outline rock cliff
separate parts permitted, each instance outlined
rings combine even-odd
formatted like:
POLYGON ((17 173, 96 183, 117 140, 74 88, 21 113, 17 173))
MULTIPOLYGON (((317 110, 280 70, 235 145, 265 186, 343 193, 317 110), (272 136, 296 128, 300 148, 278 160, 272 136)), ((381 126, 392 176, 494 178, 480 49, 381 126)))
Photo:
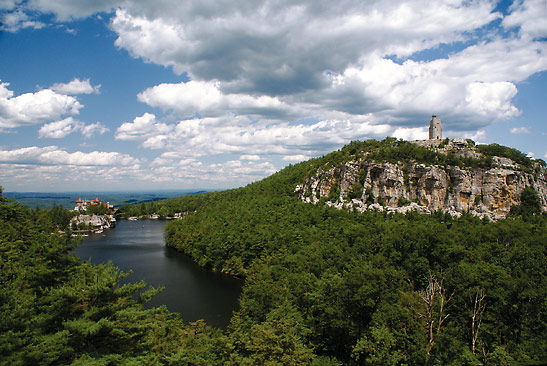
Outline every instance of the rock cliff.
POLYGON ((112 227, 116 227, 116 218, 112 215, 98 215, 94 214, 90 215, 81 214, 72 218, 70 222, 70 226, 76 229, 83 224, 86 229, 80 230, 81 231, 98 231, 112 227))
MULTIPOLYGON (((321 201, 339 208, 353 209, 361 212, 368 209, 395 211, 404 213, 413 210, 423 213, 431 213, 439 210, 454 215, 460 215, 465 212, 495 220, 503 218, 508 214, 512 206, 519 204, 522 191, 527 187, 534 189, 538 194, 543 211, 547 211, 547 169, 539 162, 533 163, 532 169, 526 168, 506 157, 492 157, 488 168, 476 168, 452 165, 437 165, 420 163, 414 160, 393 162, 384 162, 369 159, 370 154, 364 152, 363 156, 334 165, 326 164, 318 169, 296 188, 294 193, 304 201, 316 204, 321 201)), ((415 144, 442 154, 452 153, 456 156, 477 159, 484 156, 458 139, 448 140, 441 147, 438 143, 432 145, 430 140, 413 142, 415 144)))

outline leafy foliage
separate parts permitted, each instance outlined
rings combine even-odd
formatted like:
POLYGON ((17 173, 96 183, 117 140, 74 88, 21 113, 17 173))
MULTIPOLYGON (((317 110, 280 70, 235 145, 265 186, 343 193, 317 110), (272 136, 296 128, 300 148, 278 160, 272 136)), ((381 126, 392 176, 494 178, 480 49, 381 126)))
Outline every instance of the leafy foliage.
POLYGON ((521 216, 524 220, 529 219, 533 216, 540 215, 542 210, 541 205, 540 199, 537 192, 531 188, 527 187, 522 191, 520 199, 520 204, 511 208, 511 214, 514 215, 521 216))
POLYGON ((85 213, 85 214, 90 215, 94 215, 92 214, 99 215, 106 215, 111 213, 109 208, 105 206, 101 205, 89 205, 86 210, 85 213))
POLYGON ((486 156, 496 156, 509 158, 517 163, 529 168, 533 165, 532 159, 531 159, 523 153, 516 149, 500 145, 493 143, 495 144, 483 145, 478 145, 477 149, 486 156))

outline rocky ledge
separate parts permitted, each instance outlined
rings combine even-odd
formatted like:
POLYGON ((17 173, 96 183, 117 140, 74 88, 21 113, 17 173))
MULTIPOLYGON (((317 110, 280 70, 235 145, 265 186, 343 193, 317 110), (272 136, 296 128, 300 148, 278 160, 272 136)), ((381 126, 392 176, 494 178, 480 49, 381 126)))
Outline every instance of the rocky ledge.
MULTIPOLYGON (((534 189, 538 194, 543 211, 547 211, 547 172, 544 166, 536 163, 533 170, 525 169, 511 159, 500 157, 494 157, 490 168, 469 168, 457 166, 430 165, 413 162, 399 162, 395 163, 369 161, 366 155, 359 159, 345 162, 335 166, 327 166, 320 168, 304 182, 296 187, 295 192, 303 201, 313 203, 324 202, 328 205, 362 212, 371 209, 405 213, 411 210, 423 213, 431 213, 439 210, 457 216, 465 212, 495 220, 506 217, 512 206, 519 204, 522 191, 528 187, 534 189)), ((445 146, 439 147, 430 142, 414 142, 443 153, 456 150, 459 156, 481 157, 475 150, 459 144, 459 140, 450 140, 445 146)))

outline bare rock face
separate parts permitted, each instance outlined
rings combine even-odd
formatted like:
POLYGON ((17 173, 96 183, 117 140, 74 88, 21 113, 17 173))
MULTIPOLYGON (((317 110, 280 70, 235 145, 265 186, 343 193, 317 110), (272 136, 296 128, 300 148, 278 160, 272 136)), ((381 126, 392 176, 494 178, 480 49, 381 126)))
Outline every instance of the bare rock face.
POLYGON ((295 192, 304 202, 318 203, 321 198, 327 198, 327 205, 359 211, 372 210, 405 213, 412 210, 422 213, 431 213, 439 210, 456 216, 466 212, 495 220, 506 217, 512 206, 520 203, 520 195, 527 186, 537 191, 543 210, 547 211, 547 179, 546 168, 538 166, 532 174, 519 169, 519 165, 508 158, 494 158, 495 167, 490 169, 470 168, 463 168, 456 166, 440 166, 420 164, 392 163, 380 163, 367 161, 366 157, 358 161, 351 161, 319 171, 305 182, 296 187, 295 192))

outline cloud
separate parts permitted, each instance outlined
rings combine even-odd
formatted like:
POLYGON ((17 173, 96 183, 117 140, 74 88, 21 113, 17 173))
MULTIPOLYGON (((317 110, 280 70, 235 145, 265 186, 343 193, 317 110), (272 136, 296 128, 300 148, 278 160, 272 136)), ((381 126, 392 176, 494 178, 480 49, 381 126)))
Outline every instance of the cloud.
MULTIPOLYGON (((38 29, 42 28, 46 25, 41 22, 33 20, 24 12, 20 10, 15 11, 7 12, 0 14, 0 31, 16 32, 21 29, 28 28, 38 29)), ((14 2, 5 2, 0 2, 0 9, 5 8, 9 9, 13 9, 14 6, 14 2)))
POLYGON ((6 10, 10 10, 14 9, 17 3, 17 1, 15 0, 0 0, 0 9, 6 10))
POLYGON ((544 0, 522 0, 520 1, 514 1, 510 8, 511 13, 502 20, 502 25, 507 28, 511 28, 515 27, 519 28, 519 33, 525 37, 536 38, 547 37, 547 23, 545 20, 547 17, 547 6, 544 0))
POLYGON ((152 182, 170 185, 175 188, 181 185, 201 187, 205 184, 210 187, 227 188, 246 184, 274 173, 278 169, 269 161, 230 160, 213 163, 204 163, 194 158, 178 158, 176 154, 166 152, 149 164, 142 160, 134 158, 128 155, 115 152, 95 152, 86 153, 78 151, 70 153, 55 146, 39 147, 34 146, 11 150, 0 150, 0 181, 12 182, 10 189, 25 189, 44 190, 43 181, 57 190, 86 190, 124 189, 129 185, 147 187, 152 182))
POLYGON ((210 184, 226 187, 246 184, 250 181, 261 179, 276 172, 277 168, 269 161, 256 161, 244 159, 205 164, 195 158, 176 158, 177 154, 169 153, 164 153, 157 159, 151 163, 146 179, 156 182, 178 182, 188 184, 208 182, 210 184))
POLYGON ((14 97, 14 93, 8 89, 9 83, 0 83, 0 128, 13 128, 25 125, 39 124, 49 121, 58 119, 65 114, 79 114, 79 109, 83 107, 74 97, 60 94, 48 89, 43 90, 33 93, 27 93, 14 97))
POLYGON ((130 184, 134 187, 141 182, 141 187, 145 189, 147 181, 141 181, 141 177, 149 175, 138 165, 97 165, 93 166, 81 165, 47 165, 25 164, 4 164, 0 163, 0 180, 4 182, 10 182, 10 189, 24 191, 32 190, 35 191, 51 190, 60 191, 72 191, 76 190, 85 191, 104 191, 116 189, 121 190, 127 189, 130 184))
POLYGON ((82 80, 76 78, 68 83, 57 83, 51 86, 49 89, 61 94, 71 95, 80 94, 90 94, 94 93, 98 95, 101 85, 92 86, 90 83, 90 78, 82 80))
MULTIPOLYGON (((265 121, 294 121, 302 118, 355 120, 365 117, 373 123, 391 123, 414 129, 423 117, 434 112, 442 116, 451 130, 466 131, 482 128, 496 120, 513 118, 521 113, 513 103, 518 83, 524 81, 532 74, 547 69, 547 48, 545 43, 516 37, 499 37, 493 32, 473 33, 501 18, 490 2, 440 2, 426 6, 420 1, 371 2, 364 5, 360 2, 346 1, 342 9, 302 2, 297 6, 281 2, 276 8, 270 1, 249 4, 227 4, 223 7, 206 10, 190 2, 184 13, 170 7, 167 15, 161 8, 153 9, 128 4, 118 10, 112 20, 112 28, 118 35, 117 46, 146 61, 173 67, 176 72, 187 72, 192 80, 186 83, 157 85, 141 92, 138 97, 140 101, 173 113, 179 117, 218 117, 228 112, 265 121), (415 60, 411 57, 422 50, 433 50, 442 44, 466 46, 448 54, 427 60, 415 60)), ((513 12, 519 12, 524 6, 514 5, 513 12)))
POLYGON ((69 117, 60 121, 50 123, 44 125, 39 129, 38 134, 40 138, 62 138, 82 128, 83 123, 72 118, 73 117, 69 117))
POLYGON ((164 110, 173 110, 178 116, 185 117, 197 115, 208 117, 220 116, 230 109, 233 113, 268 118, 272 117, 283 118, 291 114, 292 107, 282 102, 277 98, 266 96, 255 97, 244 94, 225 94, 220 90, 221 83, 217 81, 208 82, 198 81, 190 81, 185 83, 171 84, 162 84, 149 88, 138 94, 138 100, 153 107, 158 107, 164 110))
POLYGON ((525 127, 518 127, 514 128, 511 128, 510 131, 513 134, 529 134, 530 132, 529 128, 525 127))
POLYGON ((377 2, 345 1, 335 8, 323 2, 309 1, 296 3, 288 1, 267 1, 222 3, 214 7, 204 7, 199 1, 191 1, 183 7, 166 5, 171 2, 165 0, 163 7, 147 7, 130 4, 117 10, 111 26, 118 35, 116 45, 127 50, 133 55, 161 65, 172 66, 177 73, 187 72, 194 80, 216 80, 232 83, 232 91, 278 95, 316 89, 322 85, 322 77, 326 71, 341 72, 368 53, 395 54, 403 57, 443 42, 448 43, 462 38, 460 33, 481 27, 501 16, 493 12, 490 2, 474 2, 462 4, 445 2, 405 1, 377 2))
POLYGON ((98 12, 108 11, 124 2, 116 0, 104 0, 84 1, 62 0, 29 0, 25 7, 30 10, 40 11, 46 13, 53 13, 59 21, 67 21, 73 19, 83 18, 98 12))
POLYGON ((146 113, 141 116, 135 118, 133 122, 127 122, 122 124, 116 131, 115 138, 121 140, 145 140, 145 144, 148 139, 156 139, 159 137, 164 136, 172 131, 173 127, 156 121, 155 115, 150 113, 146 113))
POLYGON ((86 125, 81 128, 81 132, 83 136, 87 139, 91 138, 94 134, 102 135, 108 132, 110 130, 109 129, 99 122, 97 122, 92 124, 86 125))
MULTIPOLYGON (((219 117, 227 113, 275 123, 297 121, 304 118, 350 120, 366 118, 372 123, 391 123, 399 127, 416 128, 419 119, 434 112, 442 116, 453 130, 465 131, 482 128, 493 121, 515 117, 520 113, 512 101, 517 91, 518 84, 537 72, 547 69, 547 48, 544 41, 531 35, 542 35, 544 27, 542 1, 515 1, 504 19, 493 1, 438 1, 433 3, 423 0, 367 1, 345 0, 335 7, 324 1, 274 1, 268 0, 207 3, 191 0, 181 4, 173 0, 161 0, 153 4, 130 0, 115 1, 103 0, 91 3, 62 0, 30 0, 24 9, 53 13, 60 19, 79 18, 115 8, 110 26, 117 35, 116 46, 145 61, 170 67, 179 74, 185 73, 190 79, 189 83, 161 84, 142 91, 138 97, 141 102, 171 112, 178 118, 219 117), (508 33, 501 36, 500 18, 508 33), (421 50, 435 56, 421 57, 421 50)), ((157 138, 148 142, 150 146, 162 145, 157 138)))
POLYGON ((256 161, 261 160, 260 156, 256 155, 242 155, 238 158, 241 160, 256 161))
POLYGON ((310 159, 310 157, 306 155, 285 155, 287 156, 283 156, 282 160, 285 161, 293 162, 297 162, 304 161, 310 159))
POLYGON ((257 97, 242 93, 230 93, 223 82, 190 81, 178 84, 163 84, 147 89, 139 94, 139 100, 152 106, 174 111, 179 117, 204 116, 218 116, 229 111, 237 115, 245 115, 265 120, 281 121, 313 116, 317 118, 356 119, 372 114, 377 122, 405 124, 411 128, 422 122, 416 118, 434 112, 444 117, 451 129, 462 131, 481 128, 496 120, 513 118, 521 113, 512 102, 517 90, 515 83, 525 80, 529 75, 547 68, 547 57, 536 57, 547 51, 544 45, 504 39, 498 39, 491 42, 471 46, 444 59, 422 62, 410 60, 400 63, 374 55, 361 60, 361 65, 349 67, 339 74, 325 74, 323 83, 327 87, 309 92, 275 97, 263 96, 257 97), (512 57, 498 57, 505 52, 512 57), (513 81, 498 81, 506 78, 513 81))
POLYGON ((483 43, 471 46, 448 57, 426 62, 409 60, 400 63, 374 55, 362 61, 361 65, 348 68, 343 73, 329 75, 331 87, 308 99, 315 98, 337 110, 353 114, 373 113, 378 117, 412 126, 416 116, 436 113, 444 118, 450 128, 462 130, 478 129, 496 120, 512 118, 521 113, 512 103, 512 98, 517 94, 516 82, 521 82, 534 73, 547 68, 547 52, 545 45, 504 39, 497 39, 488 43, 483 43))
POLYGON ((128 155, 115 152, 103 152, 95 151, 87 153, 78 151, 70 153, 56 146, 38 147, 34 146, 12 150, 0 150, 0 163, 38 165, 48 165, 95 166, 122 166, 139 164, 139 160, 128 155))
POLYGON ((502 118, 506 119, 518 116, 520 112, 511 102, 512 98, 517 94, 517 88, 513 83, 507 82, 496 82, 492 83, 476 82, 467 85, 466 95, 465 99, 471 111, 475 111, 478 116, 487 116, 492 115, 496 118, 502 118))
POLYGON ((396 129, 391 135, 399 139, 410 140, 421 140, 429 138, 429 133, 427 127, 405 128, 401 127, 396 129))
POLYGON ((104 125, 98 122, 92 124, 86 125, 82 122, 70 117, 59 121, 45 124, 38 130, 38 136, 41 138, 63 138, 70 134, 78 131, 87 139, 91 138, 95 134, 103 134, 109 131, 104 125))
POLYGON ((482 144, 487 135, 486 131, 482 130, 478 130, 478 131, 470 133, 469 132, 458 135, 462 138, 469 139, 470 139, 480 144, 481 142, 482 144))
POLYGON ((229 114, 218 117, 196 118, 183 120, 173 124, 159 123, 153 114, 147 114, 137 117, 133 123, 125 123, 116 130, 116 139, 140 141, 143 147, 177 153, 179 157, 196 157, 208 155, 236 154, 247 156, 270 154, 277 155, 292 154, 315 155, 341 146, 352 138, 362 138, 384 136, 389 130, 390 126, 379 124, 372 124, 366 121, 332 120, 326 120, 303 123, 259 123, 244 116, 236 116, 229 114))

